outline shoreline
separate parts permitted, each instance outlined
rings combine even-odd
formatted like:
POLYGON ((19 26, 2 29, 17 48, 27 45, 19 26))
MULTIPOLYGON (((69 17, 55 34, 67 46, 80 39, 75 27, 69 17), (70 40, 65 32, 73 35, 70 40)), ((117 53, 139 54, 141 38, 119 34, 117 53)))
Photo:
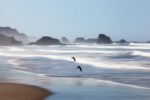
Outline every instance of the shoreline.
POLYGON ((47 97, 53 95, 53 92, 49 91, 46 89, 36 86, 24 84, 12 83, 0 83, 0 89, 3 91, 0 91, 0 100, 43 100, 47 97))

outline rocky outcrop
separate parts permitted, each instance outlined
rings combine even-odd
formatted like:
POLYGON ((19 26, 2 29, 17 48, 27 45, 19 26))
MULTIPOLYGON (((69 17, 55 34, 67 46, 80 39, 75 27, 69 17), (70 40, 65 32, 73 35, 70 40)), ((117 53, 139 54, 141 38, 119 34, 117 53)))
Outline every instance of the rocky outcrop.
POLYGON ((22 41, 20 42, 27 43, 28 41, 28 39, 26 35, 22 33, 20 33, 15 29, 10 28, 12 27, 0 27, 0 34, 10 37, 14 37, 17 41, 22 41))
POLYGON ((61 42, 57 39, 51 37, 45 36, 35 42, 32 42, 28 44, 30 45, 61 45, 61 42))
POLYGON ((97 42, 97 39, 93 38, 90 38, 86 40, 86 43, 91 44, 93 44, 97 42))
POLYGON ((99 34, 97 41, 97 44, 108 44, 112 43, 112 41, 110 37, 104 34, 99 34))
POLYGON ((122 40, 118 41, 118 43, 126 43, 128 42, 124 39, 120 39, 122 40))
POLYGON ((66 38, 66 37, 62 37, 61 40, 62 43, 67 44, 71 42, 66 38))
POLYGON ((0 46, 10 46, 19 45, 23 44, 19 41, 15 40, 15 38, 13 37, 8 37, 4 35, 0 34, 0 46))
POLYGON ((75 43, 86 43, 86 40, 82 37, 77 37, 74 42, 75 43))

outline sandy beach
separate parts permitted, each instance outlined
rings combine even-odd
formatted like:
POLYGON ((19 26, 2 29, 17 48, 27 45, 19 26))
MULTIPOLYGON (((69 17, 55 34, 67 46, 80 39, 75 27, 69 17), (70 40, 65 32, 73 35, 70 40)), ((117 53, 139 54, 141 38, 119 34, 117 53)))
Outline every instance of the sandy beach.
POLYGON ((35 86, 22 84, 6 83, 0 83, 0 90, 1 88, 0 95, 0 100, 44 100, 44 98, 46 98, 48 96, 52 95, 53 93, 45 89, 35 86))

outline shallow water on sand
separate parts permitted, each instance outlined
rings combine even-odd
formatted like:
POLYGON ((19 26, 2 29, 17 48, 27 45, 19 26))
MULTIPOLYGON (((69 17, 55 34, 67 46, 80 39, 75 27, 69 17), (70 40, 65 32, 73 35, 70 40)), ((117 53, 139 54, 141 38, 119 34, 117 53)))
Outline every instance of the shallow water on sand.
POLYGON ((85 86, 77 86, 68 85, 64 86, 51 86, 51 89, 56 92, 57 94, 53 96, 46 99, 47 100, 57 100, 61 98, 63 99, 61 100, 101 100, 99 99, 104 100, 149 100, 150 96, 150 91, 148 90, 140 90, 139 92, 139 89, 133 89, 121 87, 117 87, 109 85, 95 86, 83 85, 85 86), (54 90, 53 89, 54 87, 54 90))
POLYGON ((51 96, 45 99, 46 100, 60 100, 58 99, 67 100, 78 100, 76 99, 85 100, 100 100, 98 99, 113 100, 149 100, 150 96, 150 89, 148 88, 139 87, 122 84, 114 83, 107 81, 94 79, 88 78, 73 78, 55 77, 39 76, 35 74, 31 73, 22 72, 17 70, 6 70, 4 69, 0 71, 1 72, 2 71, 3 73, 0 73, 0 81, 4 83, 8 82, 11 83, 18 83, 34 85, 42 87, 54 92, 54 95, 51 96))

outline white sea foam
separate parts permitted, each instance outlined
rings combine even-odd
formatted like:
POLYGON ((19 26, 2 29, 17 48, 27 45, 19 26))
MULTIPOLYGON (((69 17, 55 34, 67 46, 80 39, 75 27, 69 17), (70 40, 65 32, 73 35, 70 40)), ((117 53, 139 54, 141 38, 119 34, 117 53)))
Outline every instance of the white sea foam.
POLYGON ((139 51, 135 51, 131 54, 133 55, 146 57, 150 57, 150 52, 145 52, 139 51))
POLYGON ((129 45, 134 46, 145 46, 149 47, 150 45, 150 43, 129 43, 129 45))
MULTIPOLYGON (((147 69, 149 70, 150 68, 142 67, 135 65, 125 64, 121 64, 118 62, 114 63, 116 62, 112 63, 114 62, 109 62, 102 60, 100 60, 98 61, 86 58, 78 58, 78 63, 84 64, 91 65, 95 67, 104 68, 119 69, 144 69, 142 70, 147 69)), ((52 55, 29 55, 15 54, 0 54, 1 56, 14 57, 40 57, 52 59, 61 60, 72 61, 71 57, 64 56, 52 55)))
POLYGON ((111 54, 116 53, 116 51, 112 51, 111 49, 111 51, 97 50, 47 50, 46 50, 41 49, 36 51, 39 51, 44 52, 57 53, 98 53, 111 54))
POLYGON ((77 47, 84 48, 93 48, 97 49, 95 48, 102 49, 132 49, 130 50, 137 49, 147 49, 145 50, 150 49, 150 46, 148 45, 77 45, 77 47))
POLYGON ((9 50, 12 51, 16 51, 16 52, 20 51, 24 51, 27 50, 20 47, 9 47, 8 51, 9 50))
POLYGON ((133 56, 146 57, 150 57, 150 52, 146 51, 133 50, 131 51, 118 51, 117 53, 117 51, 111 54, 115 55, 113 56, 119 56, 117 57, 122 56, 127 56, 132 57, 133 56))
MULTIPOLYGON (((46 47, 42 49, 38 47, 36 49, 32 49, 33 47, 29 47, 30 49, 26 48, 26 49, 22 47, 13 47, 3 48, 7 50, 0 52, 0 56, 13 57, 41 57, 46 58, 59 60, 72 61, 71 57, 75 55, 75 53, 80 54, 78 53, 84 54, 82 53, 87 53, 88 55, 95 56, 95 58, 89 58, 87 55, 83 56, 78 55, 77 58, 77 62, 83 64, 92 65, 94 67, 104 68, 119 69, 143 69, 143 70, 147 69, 149 70, 150 68, 148 67, 144 67, 135 63, 135 64, 126 63, 122 62, 123 63, 113 61, 112 58, 103 59, 104 56, 100 55, 101 56, 97 56, 97 53, 100 53, 104 55, 117 56, 119 57, 120 55, 128 53, 128 54, 132 56, 136 55, 137 56, 150 57, 150 53, 149 52, 134 50, 130 51, 124 50, 126 51, 118 50, 108 50, 104 51, 103 49, 101 50, 96 50, 98 49, 92 50, 82 50, 79 48, 78 47, 84 47, 83 45, 79 46, 78 44, 76 49, 77 50, 68 50, 68 48, 73 48, 71 47, 62 47, 65 49, 61 50, 58 50, 59 46, 51 47, 46 47), (19 53, 17 52, 13 52, 15 51, 19 51, 19 53), (52 50, 49 48, 53 48, 52 50), (67 55, 65 54, 68 53, 67 55), (59 54, 60 53, 62 54, 59 54), (72 54, 69 54, 70 53, 72 54)), ((114 48, 114 46, 108 46, 102 45, 104 46, 95 46, 97 47, 101 47, 105 48, 109 47, 114 48)), ((94 46, 89 46, 89 48, 93 47, 94 46)), ((86 44, 85 47, 88 47, 86 44)), ((121 46, 117 47, 120 48, 120 47, 121 46)), ((14 61, 13 63, 15 63, 14 61)))

